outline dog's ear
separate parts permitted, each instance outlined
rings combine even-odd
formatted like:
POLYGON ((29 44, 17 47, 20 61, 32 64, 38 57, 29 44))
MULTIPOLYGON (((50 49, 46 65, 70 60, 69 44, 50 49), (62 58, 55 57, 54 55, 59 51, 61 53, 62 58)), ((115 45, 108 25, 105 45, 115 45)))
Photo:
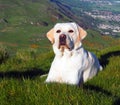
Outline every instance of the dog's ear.
POLYGON ((79 26, 78 25, 79 36, 79 40, 83 40, 87 35, 87 33, 84 29, 79 26))
POLYGON ((54 42, 54 28, 53 28, 48 32, 47 33, 47 37, 53 45, 54 42))
POLYGON ((77 25, 78 30, 78 34, 75 46, 78 47, 81 42, 87 35, 87 33, 84 29, 77 25))

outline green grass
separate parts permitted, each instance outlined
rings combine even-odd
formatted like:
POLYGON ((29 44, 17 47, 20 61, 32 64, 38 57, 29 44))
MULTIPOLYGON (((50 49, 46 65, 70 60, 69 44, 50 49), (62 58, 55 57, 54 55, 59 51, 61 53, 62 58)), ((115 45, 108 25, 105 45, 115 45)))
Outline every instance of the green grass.
POLYGON ((11 56, 4 61, 0 66, 0 105, 35 105, 66 105, 117 105, 120 101, 120 82, 119 84, 120 78, 120 48, 118 45, 117 47, 107 48, 100 51, 94 51, 99 58, 101 62, 104 67, 104 70, 100 72, 97 76, 87 82, 83 85, 83 88, 78 88, 80 87, 70 85, 53 83, 48 84, 44 83, 46 76, 41 78, 40 76, 47 73, 49 69, 54 56, 53 52, 51 52, 40 54, 35 49, 18 50, 14 56, 11 56))
POLYGON ((0 0, 0 12, 1 10, 0 17, 0 44, 2 44, 11 48, 15 50, 22 48, 31 48, 32 45, 36 45, 38 49, 43 49, 39 52, 44 52, 49 50, 49 46, 47 38, 45 36, 48 30, 53 27, 53 26, 56 22, 60 22, 66 20, 68 20, 68 18, 58 11, 54 4, 53 4, 48 0, 36 0, 31 1, 23 0, 21 1, 17 0, 13 0, 10 2, 9 0, 3 1, 5 0, 0 0), (59 16, 60 15, 63 17, 59 19, 54 18, 56 17, 54 16, 59 16), (32 23, 34 24, 31 24, 32 23))
POLYGON ((1 8, 0 19, 4 18, 8 20, 8 23, 3 23, 5 22, 0 23, 0 45, 2 44, 4 46, 0 46, 0 105, 118 105, 120 102, 120 72, 120 40, 111 38, 107 36, 101 36, 98 32, 91 30, 87 30, 88 34, 87 38, 82 42, 85 48, 95 53, 99 59, 104 68, 105 69, 95 77, 84 84, 83 88, 78 88, 80 87, 70 85, 53 83, 49 84, 44 83, 46 77, 41 78, 40 76, 44 74, 48 73, 51 63, 54 57, 54 55, 51 50, 51 46, 48 40, 45 36, 46 32, 57 22, 60 22, 66 20, 70 20, 62 14, 63 18, 62 20, 52 20, 51 17, 54 14, 60 14, 56 7, 52 8, 47 8, 52 4, 49 4, 47 0, 42 0, 34 2, 23 0, 24 1, 14 0, 11 1, 7 0, 0 0, 0 4, 4 6, 1 8), (49 24, 47 26, 40 25, 40 26, 30 24, 31 21, 35 23, 40 21, 41 22, 45 21, 49 24))

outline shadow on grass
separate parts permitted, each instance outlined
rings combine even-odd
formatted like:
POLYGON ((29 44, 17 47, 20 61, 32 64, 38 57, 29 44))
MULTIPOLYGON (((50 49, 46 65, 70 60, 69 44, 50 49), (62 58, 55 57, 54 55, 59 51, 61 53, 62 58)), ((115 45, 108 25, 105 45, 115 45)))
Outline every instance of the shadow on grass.
POLYGON ((101 56, 100 59, 100 63, 103 67, 107 67, 106 66, 109 62, 109 58, 112 56, 120 56, 120 51, 113 51, 115 52, 110 52, 106 54, 101 56))
MULTIPOLYGON (((86 83, 83 88, 89 90, 99 93, 99 92, 109 97, 112 97, 113 99, 114 100, 112 105, 120 105, 120 97, 113 94, 109 91, 102 88, 101 87, 89 84, 86 85, 86 83)), ((112 51, 114 52, 110 52, 101 56, 99 60, 101 65, 104 67, 106 67, 106 64, 107 66, 109 62, 109 58, 113 56, 120 56, 120 51, 112 51)))
POLYGON ((101 93, 108 97, 112 97, 113 101, 113 104, 111 105, 120 105, 120 97, 113 94, 111 92, 104 89, 100 87, 94 85, 88 84, 87 85, 85 84, 84 83, 83 88, 84 90, 88 90, 93 91, 97 93, 101 93))
POLYGON ((107 96, 113 96, 112 93, 100 87, 94 85, 88 84, 87 85, 83 85, 83 89, 85 89, 97 92, 98 94, 100 92, 106 95, 107 96))
POLYGON ((113 104, 114 105, 120 105, 120 97, 118 98, 117 98, 113 104))
POLYGON ((37 76, 40 76, 47 73, 47 72, 44 71, 40 69, 31 69, 33 70, 21 71, 10 71, 4 72, 0 72, 0 78, 14 78, 19 79, 26 78, 30 78, 31 79, 37 76))

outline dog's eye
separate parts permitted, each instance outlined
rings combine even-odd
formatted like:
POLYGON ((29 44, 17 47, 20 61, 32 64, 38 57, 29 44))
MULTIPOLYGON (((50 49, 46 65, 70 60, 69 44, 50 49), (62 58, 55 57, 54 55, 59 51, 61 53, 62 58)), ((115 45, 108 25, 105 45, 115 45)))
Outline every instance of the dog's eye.
POLYGON ((71 33, 75 32, 72 30, 67 31, 70 33, 71 33))
POLYGON ((56 33, 60 33, 61 31, 62 30, 57 30, 56 33))

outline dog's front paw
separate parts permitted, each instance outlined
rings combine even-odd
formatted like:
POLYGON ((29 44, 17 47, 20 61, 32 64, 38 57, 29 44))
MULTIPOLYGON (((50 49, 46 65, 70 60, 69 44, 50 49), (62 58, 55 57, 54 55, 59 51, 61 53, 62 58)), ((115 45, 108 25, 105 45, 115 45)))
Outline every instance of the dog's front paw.
POLYGON ((45 83, 50 83, 50 80, 46 79, 48 80, 45 80, 45 83))

